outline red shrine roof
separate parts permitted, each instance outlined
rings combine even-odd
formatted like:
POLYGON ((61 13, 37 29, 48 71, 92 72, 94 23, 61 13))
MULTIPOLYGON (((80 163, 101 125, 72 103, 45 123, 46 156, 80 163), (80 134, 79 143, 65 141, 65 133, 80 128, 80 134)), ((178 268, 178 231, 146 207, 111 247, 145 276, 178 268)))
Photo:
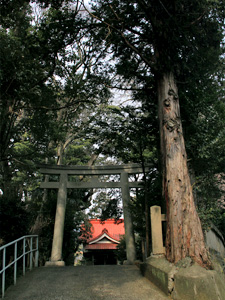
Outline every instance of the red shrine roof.
POLYGON ((99 219, 93 219, 89 221, 91 224, 91 238, 87 240, 87 244, 85 247, 86 250, 95 250, 112 249, 116 249, 119 243, 121 236, 125 234, 124 224, 124 220, 122 219, 118 220, 116 223, 114 219, 109 219, 103 222, 99 219))

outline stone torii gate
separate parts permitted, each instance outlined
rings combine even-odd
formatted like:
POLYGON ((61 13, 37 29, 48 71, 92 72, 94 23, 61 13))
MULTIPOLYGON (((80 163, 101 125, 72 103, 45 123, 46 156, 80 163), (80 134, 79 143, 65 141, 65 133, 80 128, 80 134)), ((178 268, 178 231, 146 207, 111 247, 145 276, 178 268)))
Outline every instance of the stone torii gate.
POLYGON ((121 188, 124 218, 126 247, 127 262, 131 264, 136 260, 136 252, 134 238, 132 219, 131 214, 129 209, 130 193, 129 189, 133 187, 134 188, 143 187, 143 182, 137 181, 129 182, 129 174, 134 174, 143 173, 143 169, 141 165, 137 164, 129 164, 125 165, 87 166, 63 166, 65 165, 56 166, 44 165, 40 166, 40 173, 48 175, 59 175, 59 182, 42 182, 40 187, 46 189, 58 189, 57 203, 55 221, 51 257, 51 261, 46 262, 46 266, 64 266, 65 264, 62 258, 62 251, 65 215, 67 195, 67 189, 110 188, 121 188), (120 175, 120 180, 116 182, 107 182, 99 181, 99 177, 105 175, 120 175), (81 176, 91 176, 90 181, 69 181, 69 177, 74 175, 81 176))

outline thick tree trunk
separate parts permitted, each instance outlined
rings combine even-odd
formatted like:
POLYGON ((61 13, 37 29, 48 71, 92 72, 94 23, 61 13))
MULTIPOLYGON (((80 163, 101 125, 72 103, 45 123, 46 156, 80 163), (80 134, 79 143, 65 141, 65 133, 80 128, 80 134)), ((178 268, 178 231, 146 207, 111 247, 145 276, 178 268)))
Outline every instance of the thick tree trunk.
POLYGON ((57 165, 62 165, 63 163, 63 159, 64 149, 62 141, 61 143, 60 141, 57 147, 57 165))
POLYGON ((160 129, 161 148, 163 172, 163 195, 166 201, 167 211, 167 225, 166 248, 166 256, 168 260, 175 263, 186 257, 190 257, 201 266, 209 267, 210 263, 207 252, 205 247, 203 234, 200 221, 195 207, 192 189, 187 164, 187 159, 184 140, 182 132, 182 128, 177 87, 172 73, 164 74, 158 80, 158 101, 160 129))

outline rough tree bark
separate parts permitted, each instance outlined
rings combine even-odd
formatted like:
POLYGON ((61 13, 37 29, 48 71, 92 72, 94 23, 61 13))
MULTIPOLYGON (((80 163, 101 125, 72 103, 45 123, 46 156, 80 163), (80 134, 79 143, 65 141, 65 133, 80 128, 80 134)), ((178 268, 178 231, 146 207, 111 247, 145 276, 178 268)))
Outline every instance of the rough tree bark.
POLYGON ((190 178, 188 173, 187 158, 182 130, 178 93, 176 83, 174 79, 173 73, 167 73, 158 78, 158 102, 160 129, 161 149, 163 172, 163 191, 166 202, 167 210, 167 224, 166 247, 166 256, 168 260, 175 263, 186 257, 190 257, 200 265, 206 267, 210 267, 210 262, 206 248, 200 220, 196 211, 190 178))

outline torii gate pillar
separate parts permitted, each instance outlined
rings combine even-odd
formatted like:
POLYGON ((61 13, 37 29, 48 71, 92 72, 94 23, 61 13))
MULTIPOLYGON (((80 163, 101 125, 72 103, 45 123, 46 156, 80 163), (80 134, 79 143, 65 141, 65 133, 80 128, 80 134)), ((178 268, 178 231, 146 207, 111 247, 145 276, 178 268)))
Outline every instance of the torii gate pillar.
POLYGON ((121 188, 122 194, 123 208, 124 218, 125 234, 126 248, 127 260, 127 264, 134 264, 134 263, 136 259, 136 252, 134 235, 132 217, 130 211, 129 205, 130 201, 130 195, 128 178, 128 174, 124 172, 122 173, 121 174, 121 188))
POLYGON ((60 177, 59 187, 58 191, 57 202, 55 220, 55 221, 52 246, 51 256, 51 260, 45 263, 46 266, 65 266, 65 262, 62 259, 62 255, 63 237, 64 229, 65 213, 66 209, 67 193, 67 174, 61 174, 60 177))

